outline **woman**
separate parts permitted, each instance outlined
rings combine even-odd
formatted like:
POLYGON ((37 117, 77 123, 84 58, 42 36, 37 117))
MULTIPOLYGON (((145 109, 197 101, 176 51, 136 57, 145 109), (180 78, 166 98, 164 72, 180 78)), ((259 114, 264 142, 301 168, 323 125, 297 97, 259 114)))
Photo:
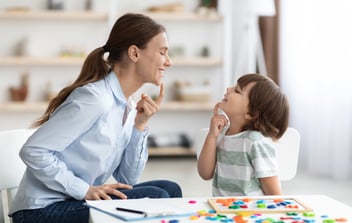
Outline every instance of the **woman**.
POLYGON ((45 113, 33 126, 38 128, 21 149, 20 155, 27 167, 10 211, 14 223, 25 222, 66 222, 88 222, 89 216, 89 209, 84 205, 84 200, 122 199, 148 197, 155 198, 181 197, 182 193, 178 184, 164 180, 152 181, 136 184, 145 166, 148 156, 146 143, 149 132, 147 126, 148 120, 158 111, 164 92, 162 83, 165 70, 172 64, 168 54, 168 42, 164 27, 144 15, 138 14, 125 14, 117 20, 112 29, 108 40, 103 47, 99 47, 89 54, 76 81, 59 92, 58 96, 51 101, 45 113), (131 96, 146 83, 150 83, 160 86, 160 95, 154 102, 149 96, 142 94, 140 100, 136 103, 132 100, 131 96), (111 175, 116 179, 117 183, 111 184, 104 184, 111 175), (107 61, 103 58, 107 52, 107 61))

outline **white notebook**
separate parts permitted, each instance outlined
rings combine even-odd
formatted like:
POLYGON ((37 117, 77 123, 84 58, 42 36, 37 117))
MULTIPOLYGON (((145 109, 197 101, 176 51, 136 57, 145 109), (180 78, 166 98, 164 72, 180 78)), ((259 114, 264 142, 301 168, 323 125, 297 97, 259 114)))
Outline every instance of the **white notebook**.
POLYGON ((140 199, 112 200, 103 200, 91 201, 87 200, 86 205, 92 208, 94 208, 105 213, 126 221, 142 220, 148 218, 161 218, 172 217, 189 216, 197 213, 187 208, 188 204, 184 201, 182 202, 178 199, 173 200, 172 198, 164 199, 158 199, 142 198, 140 199))

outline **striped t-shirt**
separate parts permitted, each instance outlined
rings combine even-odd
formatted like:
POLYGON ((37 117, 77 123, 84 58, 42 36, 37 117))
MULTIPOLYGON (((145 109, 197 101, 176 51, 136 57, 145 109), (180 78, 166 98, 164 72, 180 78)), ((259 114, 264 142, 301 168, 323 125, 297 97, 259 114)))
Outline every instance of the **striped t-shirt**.
POLYGON ((217 149, 217 162, 213 180, 213 196, 229 196, 252 195, 263 195, 263 192, 261 188, 259 178, 269 177, 278 175, 277 162, 275 149, 275 145, 271 139, 262 135, 259 131, 245 131, 234 135, 222 135, 218 138, 217 149))

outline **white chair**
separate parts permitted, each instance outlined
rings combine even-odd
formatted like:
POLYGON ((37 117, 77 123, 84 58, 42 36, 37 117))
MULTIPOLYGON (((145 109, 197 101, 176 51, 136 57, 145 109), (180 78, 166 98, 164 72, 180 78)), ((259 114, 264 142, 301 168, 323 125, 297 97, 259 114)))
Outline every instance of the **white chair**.
POLYGON ((9 223, 13 221, 7 216, 14 192, 19 184, 25 169, 25 166, 19 156, 19 152, 22 146, 26 141, 33 133, 36 129, 18 129, 14 130, 8 130, 0 132, 0 183, 1 199, 2 211, 4 223, 9 223))
POLYGON ((294 128, 290 127, 288 127, 284 135, 281 137, 277 143, 277 152, 278 162, 279 176, 281 181, 287 181, 291 180, 295 177, 297 170, 299 154, 300 142, 300 135, 298 131, 294 128))
MULTIPOLYGON (((281 181, 288 181, 294 178, 296 174, 297 170, 299 153, 300 143, 300 135, 298 131, 294 128, 288 127, 286 131, 282 137, 278 140, 277 145, 277 155, 278 163, 279 177, 281 181)), ((197 153, 197 158, 198 158, 204 142, 206 136, 208 132, 208 128, 204 128, 199 131, 194 143, 197 153)))

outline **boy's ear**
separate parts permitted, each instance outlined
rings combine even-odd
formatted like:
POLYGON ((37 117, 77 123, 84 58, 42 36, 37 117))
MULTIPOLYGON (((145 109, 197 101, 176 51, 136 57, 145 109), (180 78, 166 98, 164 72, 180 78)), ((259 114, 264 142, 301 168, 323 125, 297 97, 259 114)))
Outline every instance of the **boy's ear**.
POLYGON ((139 57, 139 48, 135 45, 131 45, 128 49, 128 56, 133 62, 137 62, 139 57))
POLYGON ((248 113, 245 114, 245 119, 248 120, 252 120, 253 119, 251 115, 248 113))
POLYGON ((251 121, 255 120, 258 116, 259 115, 253 114, 252 114, 248 112, 248 113, 245 114, 245 119, 251 121))

